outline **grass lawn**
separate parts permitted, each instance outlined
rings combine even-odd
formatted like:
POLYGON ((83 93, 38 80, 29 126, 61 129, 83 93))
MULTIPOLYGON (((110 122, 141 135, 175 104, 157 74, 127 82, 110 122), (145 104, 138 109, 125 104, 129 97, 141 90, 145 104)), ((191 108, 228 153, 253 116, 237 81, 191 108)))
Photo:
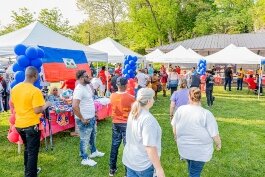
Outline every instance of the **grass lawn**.
MULTIPOLYGON (((217 119, 222 140, 222 150, 214 153, 213 159, 204 167, 202 177, 263 177, 265 173, 265 96, 261 96, 260 100, 252 93, 247 94, 247 90, 237 91, 232 87, 233 92, 223 91, 223 87, 215 87, 214 94, 216 98, 214 106, 211 110, 217 119)), ((95 159, 98 163, 96 167, 88 167, 80 165, 81 160, 79 157, 79 138, 69 136, 70 131, 58 133, 54 137, 54 150, 45 150, 44 142, 42 142, 39 157, 39 166, 43 169, 39 177, 107 177, 109 170, 108 165, 111 142, 111 120, 107 119, 98 123, 97 149, 107 153, 104 157, 95 159)), ((160 93, 158 100, 155 104, 151 111, 158 120, 163 131, 162 140, 162 155, 161 160, 167 177, 187 177, 187 167, 185 162, 179 160, 179 157, 176 144, 173 139, 173 135, 169 120, 169 97, 163 98, 160 93)), ((17 145, 9 143, 6 137, 8 126, 8 113, 2 113, 0 116, 0 177, 16 177, 23 176, 23 153, 18 154, 17 145)), ((117 177, 123 177, 124 171, 121 160, 123 146, 121 146, 118 162, 118 169, 117 177)), ((203 98, 203 105, 205 105, 205 95, 203 98)))

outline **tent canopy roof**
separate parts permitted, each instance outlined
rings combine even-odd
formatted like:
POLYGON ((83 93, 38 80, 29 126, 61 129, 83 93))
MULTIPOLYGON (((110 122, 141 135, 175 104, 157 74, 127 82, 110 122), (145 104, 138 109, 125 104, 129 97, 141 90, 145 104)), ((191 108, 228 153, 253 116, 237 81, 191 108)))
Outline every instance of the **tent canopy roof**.
POLYGON ((2 54, 1 53, 5 55, 9 54, 10 55, 14 55, 13 48, 18 44, 22 44, 30 46, 39 46, 37 45, 54 48, 59 48, 73 50, 80 50, 84 51, 89 62, 90 61, 107 61, 107 54, 103 52, 90 48, 84 45, 74 41, 60 34, 45 26, 39 22, 35 22, 25 27, 13 32, 0 36, 0 55, 2 54))
POLYGON ((109 62, 114 63, 123 63, 124 61, 125 56, 127 56, 129 55, 138 57, 138 59, 142 59, 145 58, 141 55, 123 46, 119 43, 109 37, 106 38, 93 44, 89 45, 89 47, 100 51, 108 53, 109 62))
POLYGON ((178 46, 177 48, 163 55, 154 61, 154 62, 167 63, 197 63, 198 61, 201 57, 200 55, 194 53, 189 51, 182 46, 178 46))
POLYGON ((260 64, 261 60, 263 57, 254 53, 247 48, 245 47, 238 47, 233 44, 230 44, 230 45, 226 47, 222 50, 206 57, 205 58, 207 61, 207 63, 222 63, 241 64, 260 64))
POLYGON ((156 58, 160 57, 165 54, 165 53, 158 49, 157 49, 152 52, 146 55, 145 56, 146 60, 151 61, 149 62, 153 62, 156 58))

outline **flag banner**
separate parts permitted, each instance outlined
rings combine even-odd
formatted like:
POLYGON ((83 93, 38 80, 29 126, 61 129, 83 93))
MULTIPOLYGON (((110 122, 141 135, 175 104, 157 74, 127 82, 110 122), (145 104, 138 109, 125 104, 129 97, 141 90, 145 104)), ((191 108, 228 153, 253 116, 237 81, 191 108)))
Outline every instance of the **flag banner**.
POLYGON ((45 55, 44 58, 42 58, 45 80, 49 82, 56 82, 71 79, 75 79, 75 75, 77 70, 85 70, 89 73, 90 73, 90 69, 84 52, 83 51, 75 50, 62 49, 39 46, 40 48, 44 50, 45 55))

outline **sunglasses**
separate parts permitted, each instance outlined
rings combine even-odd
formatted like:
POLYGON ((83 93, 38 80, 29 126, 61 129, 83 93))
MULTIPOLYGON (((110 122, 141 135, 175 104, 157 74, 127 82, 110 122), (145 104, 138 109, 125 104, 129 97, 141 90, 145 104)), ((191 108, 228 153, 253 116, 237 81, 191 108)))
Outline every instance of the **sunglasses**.
POLYGON ((89 76, 87 75, 85 76, 81 76, 84 78, 89 78, 89 76))

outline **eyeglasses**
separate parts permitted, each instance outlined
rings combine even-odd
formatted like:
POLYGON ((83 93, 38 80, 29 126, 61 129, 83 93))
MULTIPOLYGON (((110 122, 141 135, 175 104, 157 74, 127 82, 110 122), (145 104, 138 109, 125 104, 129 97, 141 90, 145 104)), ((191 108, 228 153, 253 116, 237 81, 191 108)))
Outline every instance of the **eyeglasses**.
POLYGON ((89 76, 87 75, 85 76, 81 76, 84 78, 89 78, 89 76))

